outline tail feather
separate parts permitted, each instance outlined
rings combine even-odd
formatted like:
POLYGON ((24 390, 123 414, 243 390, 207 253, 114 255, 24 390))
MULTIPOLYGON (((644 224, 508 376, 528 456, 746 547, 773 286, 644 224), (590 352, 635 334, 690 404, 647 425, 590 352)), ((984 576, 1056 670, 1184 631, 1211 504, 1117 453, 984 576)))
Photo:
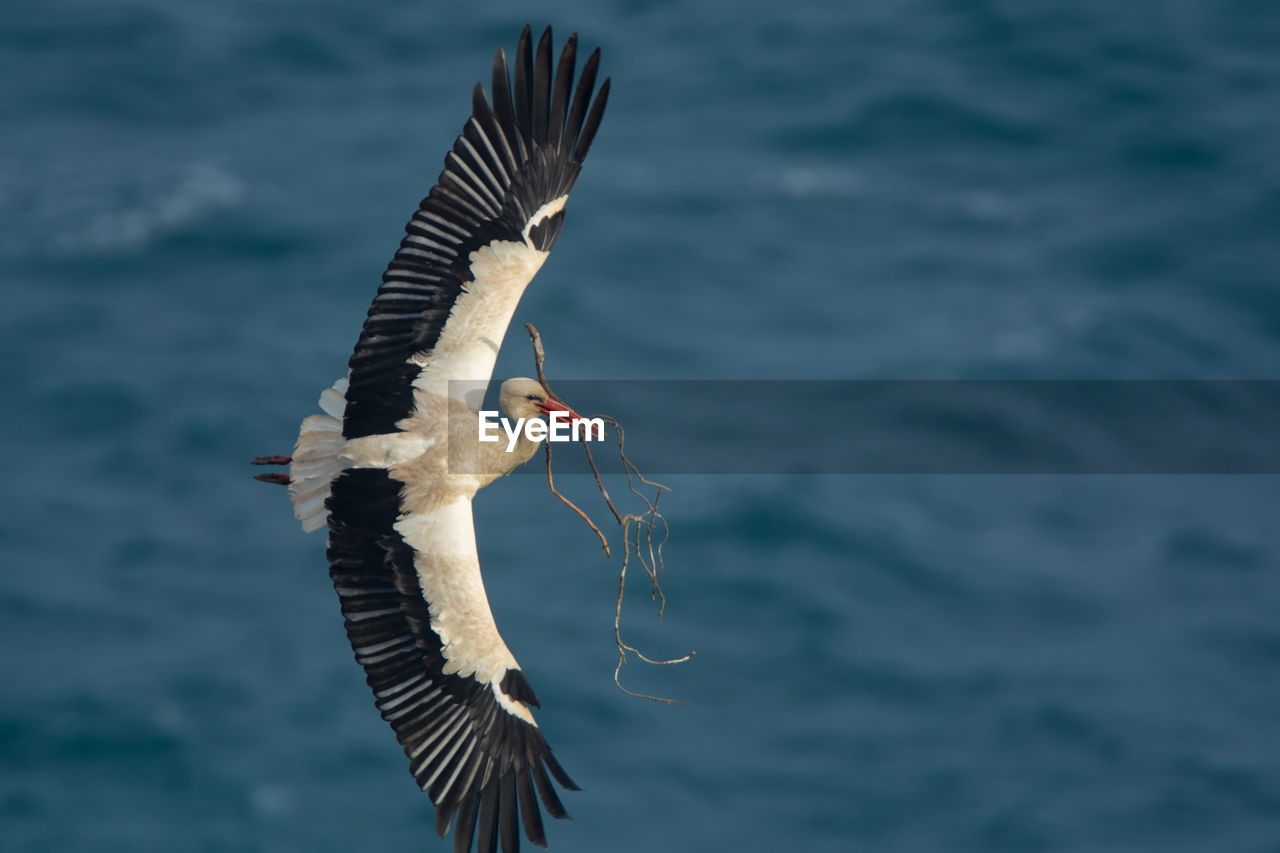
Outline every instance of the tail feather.
POLYGON ((289 489, 295 515, 307 533, 325 527, 329 513, 324 504, 329 495, 331 483, 343 469, 341 458, 346 442, 342 435, 342 419, 346 405, 347 378, 342 378, 320 395, 320 407, 326 413, 308 416, 302 423, 290 470, 289 489))
MULTIPOLYGON (((319 402, 322 410, 328 415, 341 421, 345 412, 346 402, 345 395, 348 385, 347 378, 342 378, 331 387, 322 392, 319 402)), ((342 427, 339 423, 339 433, 342 427)))

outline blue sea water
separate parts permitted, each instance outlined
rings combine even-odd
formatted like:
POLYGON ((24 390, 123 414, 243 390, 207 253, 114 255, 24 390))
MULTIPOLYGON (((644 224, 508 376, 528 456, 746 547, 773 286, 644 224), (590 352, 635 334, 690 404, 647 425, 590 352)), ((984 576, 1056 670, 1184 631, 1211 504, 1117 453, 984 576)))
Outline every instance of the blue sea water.
MULTIPOLYGON (((320 390, 341 375, 372 292, 415 204, 432 184, 498 44, 511 49, 531 7, 503 0, 468 9, 426 3, 74 2, 7 4, 0 28, 0 236, 6 509, 0 518, 0 848, 13 851, 446 850, 350 655, 318 537, 302 535, 280 491, 251 481, 250 457, 287 450, 320 390)), ((497 622, 542 699, 541 727, 583 792, 566 797, 575 821, 548 826, 552 850, 1280 851, 1280 483, 1267 476, 685 476, 669 479, 664 618, 658 620, 635 571, 623 617, 628 639, 653 656, 698 655, 679 667, 625 666, 624 684, 688 702, 672 707, 623 696, 612 683, 617 565, 535 476, 507 478, 476 501, 479 546, 497 622)), ((533 22, 602 46, 614 93, 554 254, 523 301, 497 375, 529 373, 522 321, 540 326, 552 379, 1280 379, 1280 5, 1236 0, 1144 2, 554 2, 541 5, 533 22)), ((573 477, 567 488, 603 520, 591 483, 573 477)))

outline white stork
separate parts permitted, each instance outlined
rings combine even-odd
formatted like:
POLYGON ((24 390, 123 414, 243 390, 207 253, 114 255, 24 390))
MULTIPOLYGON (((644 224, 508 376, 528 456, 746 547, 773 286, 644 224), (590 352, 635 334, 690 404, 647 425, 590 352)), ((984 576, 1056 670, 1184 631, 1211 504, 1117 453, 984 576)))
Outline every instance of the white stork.
MULTIPOLYGON (((568 817, 547 774, 568 790, 578 789, 553 756, 529 709, 540 706, 530 685, 496 629, 480 573, 470 503, 478 490, 530 458, 538 445, 524 436, 508 454, 506 442, 479 443, 477 412, 515 306, 562 230, 565 204, 603 115, 610 85, 607 78, 593 97, 600 50, 587 57, 575 87, 576 34, 568 39, 553 76, 550 27, 532 51, 529 26, 524 27, 510 77, 505 51, 497 50, 492 73, 492 106, 481 83, 474 88, 472 114, 445 160, 445 169, 413 217, 378 290, 349 363, 348 375, 320 396, 321 413, 304 420, 293 456, 259 457, 259 464, 290 464, 289 475, 263 475, 259 479, 288 484, 296 516, 308 532, 327 524, 330 571, 353 649, 382 712, 408 757, 411 774, 436 806, 436 828, 442 839, 454 824, 454 851, 468 851, 476 833, 479 850, 518 850, 520 823, 532 843, 547 846, 537 800, 556 818, 568 817)), ((504 382, 499 403, 511 419, 561 410, 578 417, 527 378, 504 382)))

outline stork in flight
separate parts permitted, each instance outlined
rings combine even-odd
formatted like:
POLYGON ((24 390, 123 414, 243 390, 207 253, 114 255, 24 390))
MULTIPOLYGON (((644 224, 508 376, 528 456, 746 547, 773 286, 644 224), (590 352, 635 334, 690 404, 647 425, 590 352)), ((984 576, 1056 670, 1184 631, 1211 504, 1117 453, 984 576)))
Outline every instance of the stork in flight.
MULTIPOLYGON (((523 28, 511 70, 501 47, 493 61, 491 105, 480 83, 474 89, 471 116, 445 159, 445 170, 413 216, 369 310, 345 377, 322 393, 319 413, 304 420, 293 456, 259 457, 258 464, 289 464, 289 473, 262 475, 258 478, 288 485, 296 516, 306 531, 329 527, 327 556, 349 639, 379 708, 405 750, 413 777, 436 806, 436 829, 442 839, 453 825, 455 853, 466 853, 475 838, 479 850, 518 850, 520 823, 530 842, 547 846, 537 799, 554 818, 568 817, 551 782, 577 790, 548 747, 529 709, 540 706, 532 687, 496 629, 481 578, 470 504, 477 491, 529 459, 538 445, 523 434, 511 453, 504 443, 479 443, 477 413, 515 306, 562 231, 565 203, 605 111, 609 79, 594 93, 600 50, 590 53, 574 85, 577 39, 570 35, 553 73, 551 29, 545 30, 534 51, 529 26, 523 28)), ((511 379, 501 386, 499 405, 513 420, 561 411, 579 417, 530 379, 511 379)))

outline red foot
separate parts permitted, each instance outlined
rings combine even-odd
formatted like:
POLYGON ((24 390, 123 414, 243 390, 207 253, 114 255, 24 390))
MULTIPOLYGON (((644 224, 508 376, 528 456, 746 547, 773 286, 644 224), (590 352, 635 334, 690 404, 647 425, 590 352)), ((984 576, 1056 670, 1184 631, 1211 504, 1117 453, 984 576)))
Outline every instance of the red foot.
POLYGON ((257 457, 250 463, 256 465, 287 465, 291 463, 292 457, 288 455, 268 455, 257 457))
POLYGON ((291 483, 290 475, 278 473, 254 475, 254 479, 264 482, 288 486, 291 483))

